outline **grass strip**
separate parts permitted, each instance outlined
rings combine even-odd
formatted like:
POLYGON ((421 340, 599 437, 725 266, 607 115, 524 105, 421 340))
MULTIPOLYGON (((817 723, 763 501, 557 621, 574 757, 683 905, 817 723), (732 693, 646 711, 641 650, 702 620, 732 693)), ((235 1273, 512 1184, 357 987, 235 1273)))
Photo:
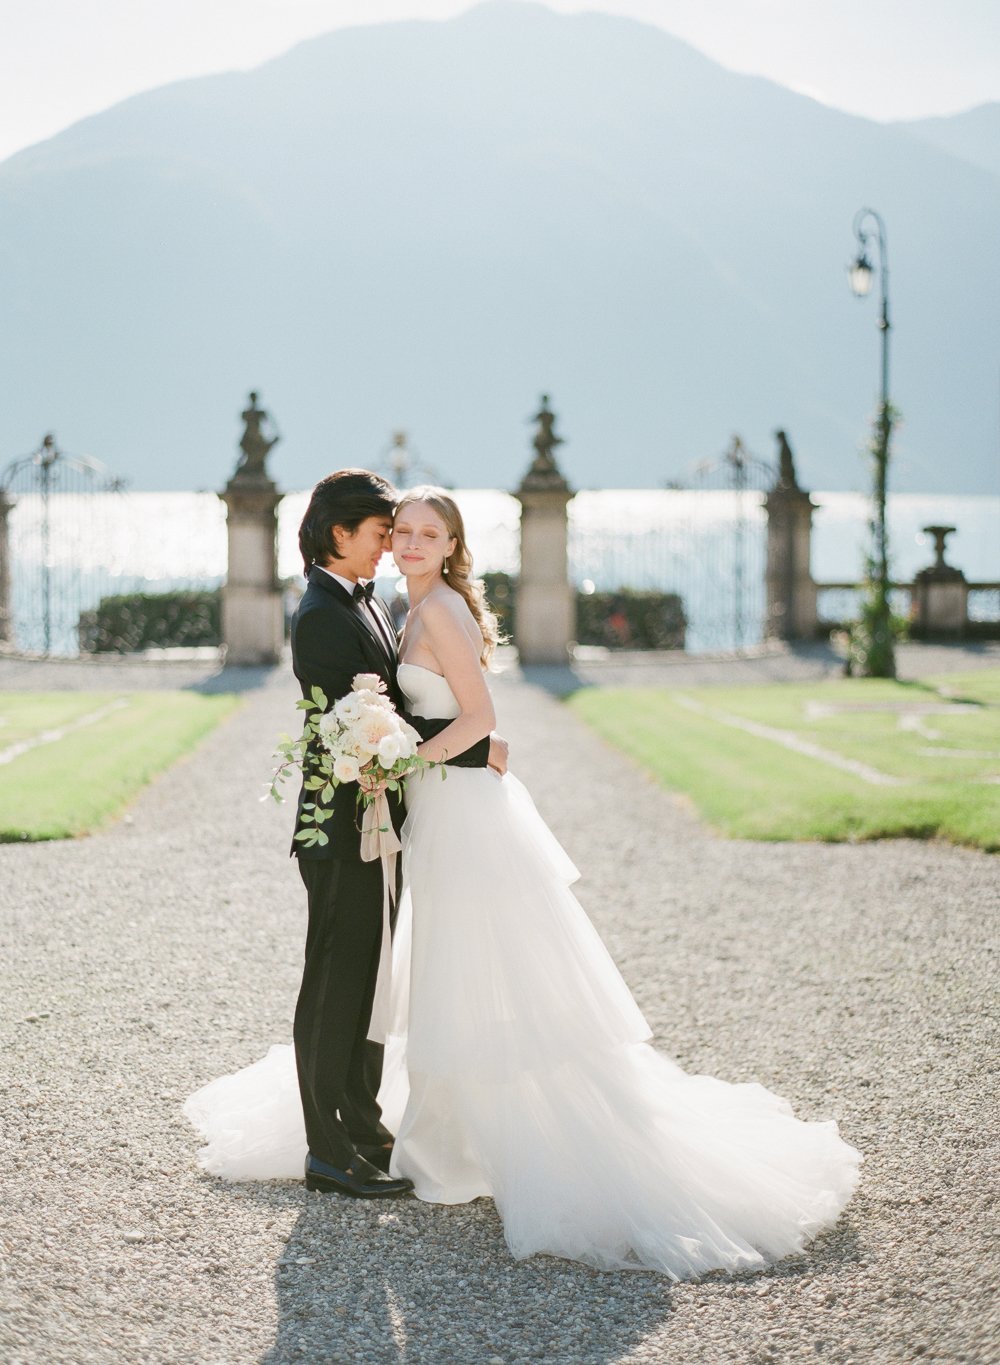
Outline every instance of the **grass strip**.
POLYGON ((112 702, 118 694, 80 692, 56 693, 9 692, 0 694, 0 753, 18 743, 31 739, 48 730, 59 729, 112 702))
POLYGON ((36 694, 0 693, 0 750, 75 722, 122 696, 126 706, 53 742, 41 744, 0 767, 0 842, 60 839, 94 832, 119 814, 143 786, 195 747, 240 701, 231 694, 205 695, 187 691, 123 693, 36 694))
POLYGON ((1000 674, 994 670, 928 679, 924 684, 845 679, 813 684, 771 684, 762 687, 677 689, 584 689, 568 699, 575 713, 669 788, 689 795, 704 819, 733 838, 842 841, 894 837, 938 838, 1000 852, 1000 674), (898 786, 877 786, 819 760, 723 723, 712 711, 741 717, 784 731, 897 778, 898 786), (697 700, 700 710, 685 708, 683 697, 697 700), (942 710, 949 697, 963 705, 942 710))

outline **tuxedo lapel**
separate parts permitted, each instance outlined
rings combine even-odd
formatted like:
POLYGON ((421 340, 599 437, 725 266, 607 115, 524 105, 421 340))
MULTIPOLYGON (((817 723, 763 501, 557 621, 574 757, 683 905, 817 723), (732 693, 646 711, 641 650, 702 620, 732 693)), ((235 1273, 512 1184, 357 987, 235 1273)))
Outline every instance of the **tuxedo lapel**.
POLYGON ((348 592, 329 573, 314 565, 309 572, 308 578, 310 583, 324 591, 343 607, 348 614, 358 634, 362 649, 373 670, 381 675, 388 673, 388 679, 395 687, 396 660, 389 653, 388 647, 374 622, 348 592))
POLYGON ((369 637, 377 647, 382 663, 392 665, 393 661, 387 642, 383 638, 377 626, 359 603, 352 602, 353 613, 360 622, 369 637))
POLYGON ((398 651, 396 645, 396 630, 388 607, 377 595, 373 595, 370 604, 371 609, 378 615, 379 620, 383 623, 388 640, 392 642, 392 658, 394 663, 398 663, 398 651))
MULTIPOLYGON (((351 604, 357 618, 366 630, 371 639, 378 647, 378 654, 382 661, 382 667, 388 666, 396 671, 396 659, 385 637, 360 602, 356 602, 352 600, 351 604)), ((371 609, 376 613, 378 609, 372 597, 371 609)))
POLYGON ((406 710, 405 699, 399 689, 398 674, 398 650, 396 644, 396 631, 387 607, 376 596, 372 600, 373 605, 378 604, 376 608, 380 613, 380 619, 386 622, 388 636, 393 642, 393 647, 389 665, 390 700, 399 712, 406 710))

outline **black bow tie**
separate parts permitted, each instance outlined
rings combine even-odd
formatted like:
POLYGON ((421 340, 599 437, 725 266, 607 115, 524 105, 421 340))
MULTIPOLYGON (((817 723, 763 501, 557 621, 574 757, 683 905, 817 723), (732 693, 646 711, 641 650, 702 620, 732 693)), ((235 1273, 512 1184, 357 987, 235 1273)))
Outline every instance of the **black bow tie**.
POLYGON ((356 602, 360 603, 363 601, 370 602, 374 593, 374 581, 370 581, 366 584, 356 583, 353 589, 353 597, 356 602))

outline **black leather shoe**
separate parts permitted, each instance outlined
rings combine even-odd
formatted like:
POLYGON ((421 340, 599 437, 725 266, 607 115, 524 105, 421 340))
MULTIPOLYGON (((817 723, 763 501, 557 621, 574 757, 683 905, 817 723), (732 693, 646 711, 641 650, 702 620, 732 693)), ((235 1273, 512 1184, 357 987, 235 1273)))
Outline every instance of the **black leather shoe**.
POLYGON ((388 1173, 393 1147, 393 1143, 387 1145, 374 1147, 366 1146, 359 1146, 356 1151, 370 1163, 384 1173, 388 1173))
POLYGON ((309 1153, 305 1163, 305 1182, 307 1190, 332 1193, 359 1198, 384 1198, 397 1197, 408 1194, 413 1190, 413 1182, 404 1178, 390 1178, 357 1153, 352 1160, 349 1169, 339 1169, 319 1160, 309 1153))

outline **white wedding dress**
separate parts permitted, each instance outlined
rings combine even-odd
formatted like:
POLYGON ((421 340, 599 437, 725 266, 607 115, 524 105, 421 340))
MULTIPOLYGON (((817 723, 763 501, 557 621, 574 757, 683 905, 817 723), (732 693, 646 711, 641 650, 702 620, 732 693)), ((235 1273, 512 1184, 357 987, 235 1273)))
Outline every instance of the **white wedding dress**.
MULTIPOLYGON (((802 1248, 836 1221, 856 1186, 861 1155, 839 1137, 836 1123, 798 1121, 787 1102, 758 1084, 731 1084, 705 1075, 689 1075, 649 1044, 650 1030, 605 947, 569 887, 578 874, 516 778, 481 769, 448 769, 445 781, 436 770, 407 781, 403 863, 405 890, 393 945, 394 1023, 380 1096, 387 1125, 397 1134, 391 1172, 412 1178, 417 1198, 445 1204, 492 1196, 514 1256, 549 1253, 605 1269, 650 1268, 681 1280, 709 1271, 758 1269, 802 1248)), ((263 1060, 196 1093, 184 1110, 209 1142, 201 1157, 204 1168, 230 1179, 301 1178, 305 1139, 291 1047, 274 1046, 263 1060)), ((444 677, 404 662, 398 676, 414 715, 452 718, 459 709, 444 677)))

